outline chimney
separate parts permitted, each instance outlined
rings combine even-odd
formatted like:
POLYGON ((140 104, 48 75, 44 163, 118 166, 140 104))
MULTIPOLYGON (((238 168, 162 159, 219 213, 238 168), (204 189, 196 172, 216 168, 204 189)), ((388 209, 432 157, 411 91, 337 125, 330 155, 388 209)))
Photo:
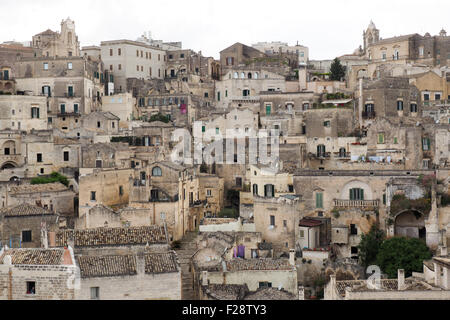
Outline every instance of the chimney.
POLYGON ((136 256, 136 269, 137 275, 142 276, 145 274, 145 257, 144 253, 138 253, 136 256))
POLYGON ((293 266, 295 266, 295 251, 294 249, 290 249, 289 254, 289 263, 293 266))
POLYGON ((202 286, 207 286, 209 281, 208 280, 208 271, 202 271, 202 286))
POLYGON ((405 288, 405 274, 404 269, 398 269, 398 290, 404 290, 405 288))
POLYGON ((48 231, 48 246, 51 247, 55 247, 56 245, 56 233, 54 231, 50 231, 49 233, 48 231))

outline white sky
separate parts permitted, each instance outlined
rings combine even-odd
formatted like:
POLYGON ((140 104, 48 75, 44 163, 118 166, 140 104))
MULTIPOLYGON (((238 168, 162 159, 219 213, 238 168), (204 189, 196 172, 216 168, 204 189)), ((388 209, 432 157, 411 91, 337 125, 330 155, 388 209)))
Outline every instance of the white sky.
POLYGON ((442 27, 450 33, 449 12, 450 14, 450 0, 429 0, 425 2, 416 0, 379 0, 375 1, 341 0, 277 0, 273 1, 261 0, 88 0, 20 0, 12 1, 0 0, 0 42, 13 40, 20 41, 30 41, 32 36, 49 28, 59 32, 61 20, 69 17, 75 21, 76 31, 82 46, 91 45, 99 45, 102 40, 127 39, 134 40, 145 31, 151 31, 153 39, 161 39, 165 41, 183 41, 183 47, 197 51, 201 50, 203 55, 218 58, 221 50, 236 42, 251 45, 259 41, 283 41, 292 44, 298 43, 308 46, 310 51, 310 59, 332 59, 339 55, 351 53, 362 43, 362 33, 372 18, 382 38, 413 33, 437 35, 442 27))

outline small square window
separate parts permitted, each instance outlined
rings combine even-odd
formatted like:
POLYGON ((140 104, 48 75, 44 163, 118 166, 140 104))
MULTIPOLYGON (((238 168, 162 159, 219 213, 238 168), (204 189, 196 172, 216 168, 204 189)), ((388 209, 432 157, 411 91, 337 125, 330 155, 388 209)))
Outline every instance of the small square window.
POLYGON ((25 230, 27 231, 22 231, 22 242, 32 242, 32 231, 30 230, 25 230))
POLYGON ((91 195, 90 200, 92 201, 96 201, 96 192, 95 191, 91 191, 91 195))
POLYGON ((67 66, 69 70, 72 70, 73 67, 72 62, 68 62, 67 66))
POLYGON ((36 292, 36 283, 33 281, 27 281, 26 283, 26 287, 27 289, 26 294, 35 294, 36 292))

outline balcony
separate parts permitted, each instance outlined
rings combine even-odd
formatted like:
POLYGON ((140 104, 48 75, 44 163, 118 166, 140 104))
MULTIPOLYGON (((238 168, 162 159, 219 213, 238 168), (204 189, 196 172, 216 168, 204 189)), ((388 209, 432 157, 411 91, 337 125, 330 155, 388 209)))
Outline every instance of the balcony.
POLYGON ((340 159, 350 159, 351 157, 351 152, 334 152, 334 157, 340 159))
POLYGON ((334 199, 334 207, 339 208, 375 208, 379 207, 379 200, 348 200, 334 199))
POLYGON ((426 107, 435 107, 450 106, 450 99, 446 99, 444 100, 436 100, 432 101, 428 100, 429 101, 423 101, 423 106, 426 107))
POLYGON ((316 159, 329 159, 331 156, 331 152, 317 153, 311 153, 311 152, 308 154, 309 158, 316 159))
POLYGON ((57 112, 57 117, 79 117, 82 115, 78 112, 59 112, 58 114, 57 112))
POLYGON ((260 96, 235 96, 231 97, 231 100, 234 101, 253 102, 259 102, 260 100, 260 96))
POLYGON ((377 116, 376 115, 375 111, 363 111, 362 114, 362 118, 365 119, 373 119, 377 116))

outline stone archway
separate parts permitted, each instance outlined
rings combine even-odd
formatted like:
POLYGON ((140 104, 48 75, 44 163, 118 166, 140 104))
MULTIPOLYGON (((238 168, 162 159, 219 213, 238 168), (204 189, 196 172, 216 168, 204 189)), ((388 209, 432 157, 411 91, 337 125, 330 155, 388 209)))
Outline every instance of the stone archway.
POLYGON ((13 168, 15 168, 19 166, 15 163, 11 161, 6 161, 8 162, 3 163, 1 167, 0 166, 0 170, 8 169, 13 168))
POLYGON ((397 236, 411 237, 412 238, 426 239, 425 215, 417 210, 412 209, 408 209, 400 212, 396 216, 394 222, 394 235, 397 236))

